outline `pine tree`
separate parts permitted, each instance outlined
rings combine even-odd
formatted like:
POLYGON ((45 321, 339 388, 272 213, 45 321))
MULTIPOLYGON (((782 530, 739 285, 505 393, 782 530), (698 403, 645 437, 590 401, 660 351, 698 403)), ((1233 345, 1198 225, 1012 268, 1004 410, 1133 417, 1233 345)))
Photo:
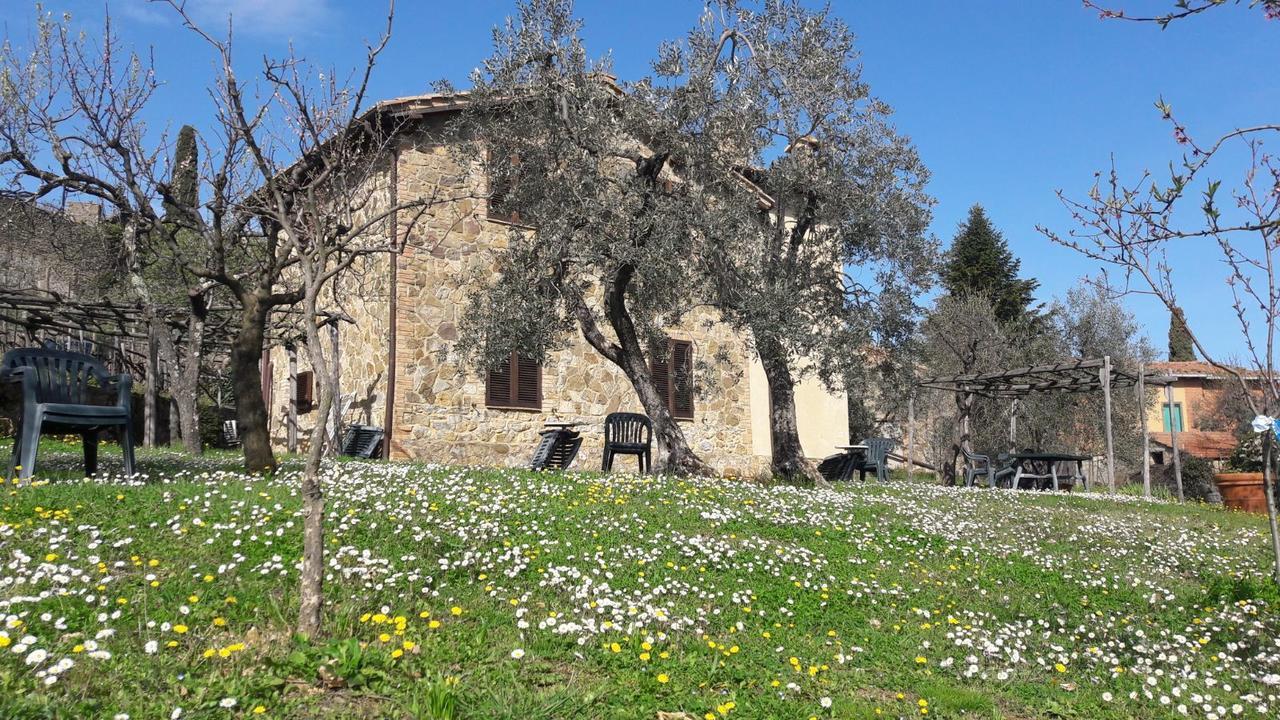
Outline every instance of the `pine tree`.
POLYGON ((1033 307, 1033 294, 1040 284, 1035 279, 1019 279, 1020 262, 1011 252, 1002 234, 994 228, 980 205, 976 204, 970 210, 968 218, 961 226, 951 246, 941 273, 943 285, 951 296, 981 293, 990 297, 998 319, 1003 323, 1025 320, 1033 320, 1039 316, 1038 307, 1033 307))
POLYGON ((1195 361, 1196 357, 1193 340, 1186 323, 1182 309, 1178 306, 1171 314, 1170 326, 1168 336, 1169 361, 1195 361))

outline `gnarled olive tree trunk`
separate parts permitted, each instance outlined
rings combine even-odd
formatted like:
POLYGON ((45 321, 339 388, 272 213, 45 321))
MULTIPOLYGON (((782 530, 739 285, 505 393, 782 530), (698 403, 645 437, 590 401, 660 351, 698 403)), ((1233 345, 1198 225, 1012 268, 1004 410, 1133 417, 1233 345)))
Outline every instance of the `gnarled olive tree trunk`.
POLYGON ((807 458, 800 443, 795 402, 795 383, 785 351, 779 343, 760 333, 757 337, 757 349, 769 387, 769 416, 771 436, 772 472, 777 477, 793 480, 802 479, 819 483, 822 479, 816 468, 807 458))
POLYGON ((659 393, 633 321, 626 307, 626 294, 636 270, 632 265, 624 265, 617 270, 606 284, 604 304, 605 315, 618 340, 616 344, 611 342, 599 331, 594 315, 580 296, 573 301, 573 308, 585 339, 603 356, 621 369, 631 383, 643 408, 653 424, 654 436, 662 453, 662 468, 664 472, 685 476, 711 476, 716 472, 693 451, 659 393))

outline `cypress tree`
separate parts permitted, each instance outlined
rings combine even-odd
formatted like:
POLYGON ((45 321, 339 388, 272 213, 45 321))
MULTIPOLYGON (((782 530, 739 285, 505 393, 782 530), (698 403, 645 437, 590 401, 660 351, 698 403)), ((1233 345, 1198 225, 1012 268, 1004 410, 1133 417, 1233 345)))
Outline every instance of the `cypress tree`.
POLYGON ((1020 262, 1011 252, 1002 234, 994 228, 980 205, 976 204, 970 209, 968 218, 960 227, 949 251, 941 273, 942 284, 951 296, 981 293, 990 297, 998 320, 1003 323, 1036 319, 1039 315, 1037 309, 1032 307, 1034 293, 1040 284, 1035 279, 1019 279, 1020 262))
MULTIPOLYGON (((174 156, 174 164, 170 180, 170 191, 181 207, 189 209, 197 207, 199 200, 198 173, 198 151, 195 128, 185 124, 180 130, 176 142, 174 156)), ((167 216, 174 214, 177 209, 167 201, 164 205, 167 216)))
POLYGON ((1170 326, 1168 336, 1169 361, 1192 361, 1196 360, 1193 340, 1185 321, 1185 317, 1181 308, 1176 306, 1171 314, 1170 326))

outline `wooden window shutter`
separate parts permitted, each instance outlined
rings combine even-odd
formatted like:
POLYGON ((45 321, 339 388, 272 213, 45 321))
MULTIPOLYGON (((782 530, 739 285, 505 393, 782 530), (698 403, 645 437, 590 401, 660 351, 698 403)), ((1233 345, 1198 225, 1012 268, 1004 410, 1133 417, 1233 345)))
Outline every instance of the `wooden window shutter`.
POLYGON ((491 219, 519 224, 520 220, 520 213, 513 209, 507 201, 515 180, 515 169, 521 164, 519 155, 513 155, 509 160, 509 166, 513 169, 505 178, 495 178, 491 173, 490 186, 486 216, 491 219))
POLYGON ((651 361, 651 373, 653 381, 663 404, 670 410, 671 386, 670 359, 670 350, 669 345, 665 353, 653 357, 651 361))
POLYGON ((693 348, 692 343, 685 341, 672 341, 671 346, 671 411, 673 416, 677 418, 692 419, 694 415, 694 381, 693 348))
POLYGON ((314 406, 314 375, 312 371, 308 370, 297 373, 295 381, 296 385, 297 413, 304 414, 310 412, 314 406))
POLYGON ((681 419, 692 419, 694 415, 693 344, 688 341, 670 340, 664 354, 651 359, 651 374, 661 400, 673 417, 681 419))
POLYGON ((517 355, 515 359, 516 377, 514 384, 514 405, 518 407, 541 408, 541 365, 532 359, 517 355))
POLYGON ((541 389, 541 381, 542 369, 540 364, 533 360, 513 353, 506 361, 497 367, 489 370, 486 379, 486 405, 491 407, 540 409, 542 400, 541 389))

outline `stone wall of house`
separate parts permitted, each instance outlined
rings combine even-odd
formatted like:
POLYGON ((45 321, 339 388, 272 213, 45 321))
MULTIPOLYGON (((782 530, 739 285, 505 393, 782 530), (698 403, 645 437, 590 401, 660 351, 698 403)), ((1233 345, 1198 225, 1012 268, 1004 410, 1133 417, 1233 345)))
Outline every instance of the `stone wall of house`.
MULTIPOLYGON (((330 308, 339 308, 354 321, 338 323, 342 424, 360 424, 380 426, 385 424, 389 336, 389 255, 374 255, 361 260, 342 278, 334 289, 341 302, 328 302, 330 308)), ((291 398, 290 389, 289 350, 282 344, 271 349, 272 388, 270 402, 272 440, 280 448, 287 448, 291 398)), ((298 415, 298 447, 304 449, 318 415, 315 411, 298 415)), ((306 348, 300 344, 295 349, 298 373, 311 370, 306 348)))
MULTIPOLYGON (((342 424, 385 425, 385 418, 390 332, 390 274, 392 259, 390 253, 374 253, 360 258, 330 286, 323 307, 352 320, 337 322, 341 396, 340 401, 342 424)), ((270 350, 272 382, 269 401, 271 435, 274 444, 283 450, 288 447, 291 399, 289 349, 278 344, 270 350)), ((384 168, 356 193, 368 193, 367 213, 381 213, 390 205, 391 158, 387 157, 384 168)), ((305 449, 319 414, 314 410, 297 416, 298 449, 305 449)), ((300 342, 295 349, 298 373, 311 370, 306 349, 300 342)), ((380 231, 375 231, 364 241, 372 246, 387 244, 388 221, 380 231)))
MULTIPOLYGON (((584 441, 576 467, 597 468, 601 458, 603 417, 612 411, 640 411, 634 392, 623 373, 575 336, 567 348, 552 355, 542 370, 543 403, 540 411, 486 408, 484 373, 461 365, 454 349, 469 290, 463 279, 491 270, 494 252, 506 247, 511 226, 483 218, 482 201, 464 200, 431 210, 409 233, 410 242, 399 262, 397 293, 397 377, 391 445, 392 456, 444 463, 516 466, 527 464, 544 422, 553 419, 583 422, 584 441)), ((697 392, 694 420, 682 423, 691 446, 722 473, 733 475, 757 474, 767 467, 767 459, 753 454, 747 352, 741 339, 703 313, 690 318, 685 327, 670 330, 671 337, 694 342, 697 392), (725 365, 711 361, 721 352, 726 356, 744 361, 725 365)), ((467 176, 434 137, 430 126, 405 138, 399 154, 397 190, 401 199, 440 192, 456 195, 467 193, 467 176)))
MULTIPOLYGON (((390 350, 391 264, 396 264, 395 388, 389 432, 391 457, 458 465, 521 466, 527 464, 546 420, 580 421, 584 440, 575 468, 598 469, 602 453, 604 416, 615 411, 643 412, 624 373, 575 335, 543 365, 541 409, 493 409, 485 403, 485 372, 464 366, 455 350, 473 278, 492 276, 496 254, 507 247, 512 225, 486 218, 482 187, 469 187, 471 179, 439 141, 439 120, 402 134, 396 156, 396 196, 400 202, 437 195, 459 199, 431 207, 422 215, 399 212, 397 237, 406 239, 403 254, 371 256, 343 277, 330 304, 356 321, 342 324, 340 333, 344 422, 384 426, 390 350)), ((699 309, 669 335, 694 344, 696 397, 694 419, 680 422, 689 444, 718 471, 730 476, 757 476, 769 472, 768 424, 753 416, 753 402, 767 419, 767 391, 760 372, 752 373, 748 345, 708 310, 699 309)), ((806 416, 818 417, 806 450, 819 457, 848 432, 844 397, 823 392, 805 407, 806 416)), ((288 351, 282 346, 272 349, 272 438, 279 448, 287 447, 290 396, 288 351)), ((298 417, 298 448, 305 449, 316 412, 298 417)), ((304 348, 297 348, 298 370, 309 369, 304 348)), ((620 458, 614 467, 633 468, 634 458, 620 458)))

